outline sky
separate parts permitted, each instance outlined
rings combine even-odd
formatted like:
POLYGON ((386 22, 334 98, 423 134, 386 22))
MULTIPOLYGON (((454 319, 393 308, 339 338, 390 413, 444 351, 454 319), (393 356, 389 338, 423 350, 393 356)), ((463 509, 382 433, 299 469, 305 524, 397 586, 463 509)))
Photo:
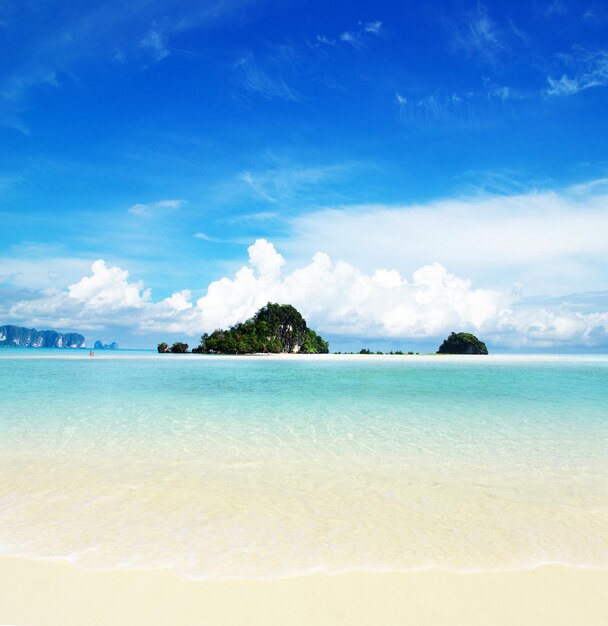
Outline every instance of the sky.
POLYGON ((294 304, 334 349, 434 349, 450 331, 473 331, 495 351, 608 352, 608 1, 566 0, 491 2, 322 2, 289 0, 147 0, 117 1, 0 0, 0 323, 82 332, 90 345, 97 339, 127 347, 154 348, 157 342, 184 340, 196 346, 200 334, 244 320, 269 301, 294 304))

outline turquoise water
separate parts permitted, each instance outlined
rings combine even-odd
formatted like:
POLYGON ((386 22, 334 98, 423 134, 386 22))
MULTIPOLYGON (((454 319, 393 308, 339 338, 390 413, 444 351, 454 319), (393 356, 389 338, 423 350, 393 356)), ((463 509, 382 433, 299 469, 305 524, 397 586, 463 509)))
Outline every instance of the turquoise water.
POLYGON ((608 357, 370 357, 226 358, 124 352, 96 354, 11 349, 0 351, 0 553, 71 559, 86 567, 171 567, 190 577, 277 576, 316 570, 446 568, 459 570, 518 568, 549 562, 608 568, 608 357))

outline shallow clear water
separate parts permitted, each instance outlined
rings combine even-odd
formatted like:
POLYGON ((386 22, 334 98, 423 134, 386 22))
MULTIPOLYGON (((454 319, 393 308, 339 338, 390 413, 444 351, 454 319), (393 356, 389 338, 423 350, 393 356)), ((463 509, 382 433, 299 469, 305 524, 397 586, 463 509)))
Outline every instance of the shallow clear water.
POLYGON ((361 569, 401 570, 435 566, 459 570, 518 568, 549 562, 608 568, 608 357, 517 358, 489 357, 227 358, 119 352, 87 357, 85 352, 0 350, 0 554, 69 558, 87 567, 164 566, 191 577, 278 576, 319 569, 330 571, 361 569))

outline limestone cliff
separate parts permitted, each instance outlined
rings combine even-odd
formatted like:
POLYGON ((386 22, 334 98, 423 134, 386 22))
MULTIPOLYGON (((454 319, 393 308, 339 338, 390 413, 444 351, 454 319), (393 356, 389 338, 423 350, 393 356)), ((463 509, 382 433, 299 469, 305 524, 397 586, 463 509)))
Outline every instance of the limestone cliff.
POLYGON ((76 333, 60 333, 54 330, 39 330, 11 325, 0 326, 0 347, 22 347, 45 348, 85 348, 85 339, 83 335, 76 333))

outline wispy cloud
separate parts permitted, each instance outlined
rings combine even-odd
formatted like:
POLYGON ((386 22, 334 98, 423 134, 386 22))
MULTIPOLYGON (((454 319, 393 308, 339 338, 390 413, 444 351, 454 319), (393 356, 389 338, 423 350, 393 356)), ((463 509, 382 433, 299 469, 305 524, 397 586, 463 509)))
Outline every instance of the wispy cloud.
POLYGON ((542 7, 542 12, 545 17, 551 17, 555 15, 562 15, 568 12, 568 6, 564 0, 553 0, 542 7))
POLYGON ((560 62, 571 70, 571 74, 563 73, 560 78, 547 77, 549 86, 545 92, 551 96, 568 96, 591 88, 608 86, 608 50, 604 49, 591 51, 577 45, 571 53, 559 55, 560 62))
MULTIPOLYGON (((142 38, 141 43, 142 48, 150 50, 154 62, 158 62, 170 55, 167 45, 167 36, 161 32, 153 29, 142 38)), ((124 52, 123 54, 123 61, 124 59, 124 52)))
POLYGON ((277 218, 281 216, 278 213, 270 211, 259 211, 261 212, 249 213, 244 214, 231 218, 235 221, 243 222, 248 221, 256 221, 254 222, 269 220, 277 218))
POLYGON ((246 171, 239 174, 239 180, 251 190, 257 198, 273 204, 284 204, 292 202, 301 196, 309 193, 314 187, 331 181, 335 181, 351 171, 357 165, 353 163, 321 165, 311 166, 287 166, 283 165, 257 171, 246 171))
POLYGON ((257 61, 252 52, 247 52, 236 61, 235 66, 238 72, 241 86, 247 91, 258 94, 267 99, 277 99, 295 102, 301 100, 301 97, 296 90, 285 81, 282 72, 282 66, 273 59, 268 64, 268 69, 264 69, 257 61))
POLYGON ((509 103, 526 100, 528 96, 508 86, 495 84, 488 82, 484 90, 476 90, 445 93, 438 92, 422 95, 417 93, 406 95, 402 92, 395 92, 394 101, 397 111, 398 119, 402 122, 412 125, 433 130, 482 127, 488 124, 495 124, 497 119, 504 119, 505 113, 510 110, 506 107, 509 103))
POLYGON ((247 171, 239 174, 239 179, 251 188, 260 198, 269 202, 276 203, 278 200, 274 197, 266 190, 267 184, 266 176, 255 175, 247 171))
POLYGON ((196 0, 184 0, 173 7, 162 0, 149 0, 145 2, 117 3, 109 0, 93 3, 75 3, 58 18, 49 12, 58 10, 50 3, 22 3, 18 11, 13 11, 6 19, 7 48, 11 50, 10 69, 0 81, 0 124, 28 134, 29 128, 23 117, 29 93, 44 86, 58 87, 64 82, 73 80, 91 64, 134 62, 142 68, 166 58, 170 52, 169 39, 186 30, 215 23, 251 0, 211 0, 202 4, 196 0))
POLYGON ((487 7, 479 1, 475 8, 471 11, 462 15, 457 19, 445 22, 451 35, 451 45, 455 51, 463 52, 466 56, 492 64, 496 63, 499 57, 508 47, 506 33, 491 16, 487 7))
POLYGON ((166 211, 173 211, 182 208, 188 202, 184 200, 162 200, 156 202, 144 204, 145 203, 138 203, 130 207, 127 211, 129 214, 140 217, 148 217, 153 215, 157 215, 166 211))
POLYGON ((366 47, 367 43, 371 37, 377 37, 381 35, 383 30, 383 24, 379 19, 367 22, 359 22, 357 28, 350 30, 343 31, 339 35, 332 37, 320 34, 316 36, 315 47, 328 46, 335 46, 339 44, 346 44, 360 50, 366 47))
POLYGON ((478 169, 468 170, 456 177, 457 187, 464 194, 470 197, 493 196, 507 196, 524 195, 532 188, 543 188, 543 181, 533 181, 529 171, 510 168, 501 168, 499 169, 478 169))

